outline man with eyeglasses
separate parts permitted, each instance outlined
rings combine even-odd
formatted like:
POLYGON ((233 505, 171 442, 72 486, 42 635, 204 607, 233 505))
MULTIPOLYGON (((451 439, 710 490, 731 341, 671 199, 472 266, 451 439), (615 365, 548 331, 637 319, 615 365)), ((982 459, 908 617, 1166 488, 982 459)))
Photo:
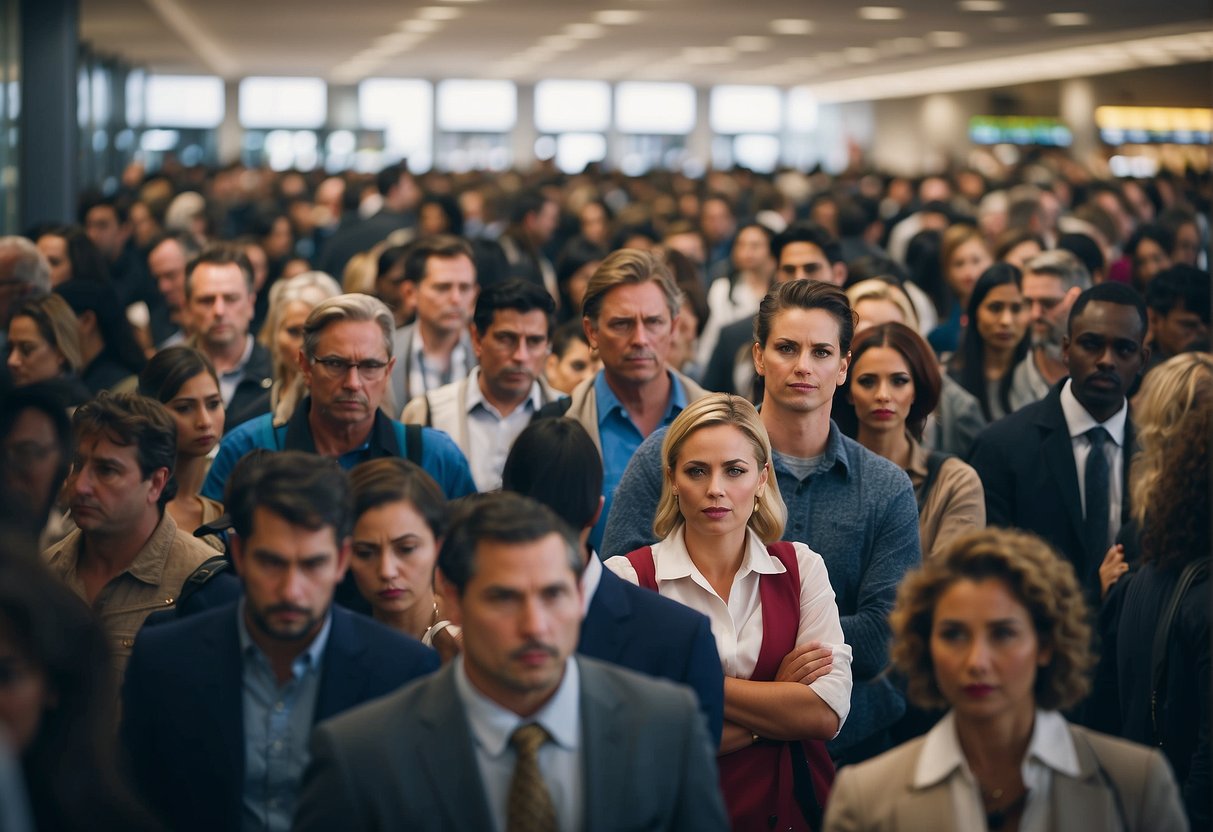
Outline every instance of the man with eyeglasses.
POLYGON ((500 488, 505 460, 514 441, 542 407, 559 396, 547 384, 542 372, 550 347, 551 318, 555 311, 555 302, 542 286, 515 278, 488 287, 478 294, 470 330, 472 346, 478 363, 468 376, 413 398, 400 416, 404 423, 431 426, 450 435, 469 460, 477 488, 482 492, 500 488))
POLYGON ((304 325, 304 343, 300 359, 303 381, 308 393, 285 423, 275 424, 271 413, 255 418, 225 436, 202 489, 203 495, 221 501, 225 483, 236 461, 255 448, 304 451, 335 458, 345 471, 366 460, 389 456, 406 457, 421 465, 435 480, 450 500, 476 491, 466 458, 446 434, 430 428, 408 428, 380 410, 394 362, 392 355, 394 324, 392 314, 380 300, 361 294, 346 294, 324 301, 312 311, 304 325))

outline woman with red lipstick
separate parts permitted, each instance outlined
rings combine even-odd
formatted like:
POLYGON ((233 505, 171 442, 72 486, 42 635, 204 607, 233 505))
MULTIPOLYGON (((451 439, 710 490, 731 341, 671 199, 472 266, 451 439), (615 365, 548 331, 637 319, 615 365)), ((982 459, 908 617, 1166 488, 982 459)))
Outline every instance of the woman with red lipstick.
POLYGON ((977 471, 956 457, 929 450, 921 444, 927 419, 939 402, 943 378, 929 346, 911 327, 894 322, 863 329, 852 343, 850 373, 837 389, 832 413, 841 430, 867 448, 900 466, 909 475, 918 502, 921 549, 925 557, 933 555, 952 539, 986 525, 984 493, 977 471))
POLYGON ((1026 355, 1030 345, 1028 331, 1030 322, 1029 307, 1021 292, 1022 275, 1018 269, 1008 263, 997 263, 986 270, 978 280, 969 299, 967 321, 962 334, 959 348, 952 358, 949 369, 954 378, 980 402, 985 417, 990 423, 1013 411, 1008 400, 1013 369, 1026 355))
MULTIPOLYGON (((165 507, 180 528, 191 531, 218 518, 223 512, 223 505, 198 493, 209 469, 211 456, 224 432, 225 413, 215 370, 207 357, 193 347, 175 346, 159 351, 151 358, 139 377, 139 393, 164 403, 177 424, 177 458, 173 476, 178 486, 177 494, 165 507)), ((224 551, 222 542, 214 536, 202 538, 219 551, 224 551)))
POLYGON ((1070 725, 1058 711, 1075 706, 1087 695, 1092 661, 1087 611, 1072 566, 1035 535, 993 528, 959 538, 902 583, 890 621, 893 633, 892 662, 907 677, 909 697, 923 708, 951 707, 947 714, 930 732, 865 763, 842 769, 835 785, 824 827, 830 832, 897 829, 942 832, 1108 830, 1184 830, 1188 828, 1173 777, 1160 751, 1070 725))
POLYGON ((349 472, 356 510, 350 571, 360 594, 370 605, 373 618, 438 650, 445 663, 458 652, 458 629, 442 618, 440 602, 433 589, 434 568, 447 524, 447 504, 441 489, 420 466, 401 458, 383 458, 359 464, 349 472))
POLYGON ((802 543, 779 542, 787 512, 770 467, 772 447, 755 407, 741 396, 711 394, 688 405, 669 427, 662 448, 665 472, 653 528, 662 541, 623 557, 610 558, 605 565, 622 577, 696 609, 709 617, 724 671, 724 727, 718 758, 721 782, 734 829, 810 829, 832 778, 832 766, 821 742, 836 736, 849 711, 851 690, 851 649, 845 642, 832 589, 821 557, 802 543), (797 771, 806 787, 796 789, 797 771))

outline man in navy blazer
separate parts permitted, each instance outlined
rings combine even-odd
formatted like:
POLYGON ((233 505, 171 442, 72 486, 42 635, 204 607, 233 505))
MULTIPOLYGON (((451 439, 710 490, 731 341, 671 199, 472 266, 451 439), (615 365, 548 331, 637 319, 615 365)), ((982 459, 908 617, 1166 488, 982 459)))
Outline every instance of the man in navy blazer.
POLYGON ((690 608, 623 580, 604 568, 587 541, 602 508, 601 484, 603 475, 601 459, 589 435, 577 421, 564 417, 541 419, 530 424, 515 441, 503 469, 503 488, 529 496, 548 506, 575 531, 588 560, 581 579, 586 605, 576 652, 635 671, 685 684, 695 691, 712 742, 719 743, 723 721, 723 673, 708 618, 690 608))
POLYGON ((231 489, 228 508, 234 527, 230 553, 245 590, 241 601, 176 622, 143 630, 136 640, 123 687, 122 740, 139 793, 169 829, 184 830, 289 829, 304 768, 309 761, 308 740, 313 724, 390 692, 438 668, 438 655, 410 638, 332 604, 333 593, 349 562, 352 503, 348 484, 336 461, 290 451, 272 455, 250 467, 231 489))

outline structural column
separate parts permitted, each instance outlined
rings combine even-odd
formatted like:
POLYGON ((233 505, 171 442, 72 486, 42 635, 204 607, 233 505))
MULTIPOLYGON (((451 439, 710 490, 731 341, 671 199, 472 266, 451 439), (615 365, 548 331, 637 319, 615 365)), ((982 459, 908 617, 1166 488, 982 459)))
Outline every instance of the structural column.
POLYGON ((79 129, 77 122, 78 0, 21 0, 21 69, 20 160, 21 182, 20 223, 23 227, 38 221, 70 222, 74 218, 77 183, 77 149, 79 129))

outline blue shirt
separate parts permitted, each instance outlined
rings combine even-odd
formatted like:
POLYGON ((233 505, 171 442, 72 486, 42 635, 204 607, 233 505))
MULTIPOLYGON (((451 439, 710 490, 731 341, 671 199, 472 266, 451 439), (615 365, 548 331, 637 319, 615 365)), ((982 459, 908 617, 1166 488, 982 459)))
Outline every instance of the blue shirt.
MULTIPOLYGON (((272 414, 266 414, 242 423, 224 436, 201 491, 201 495, 217 501, 223 501, 225 484, 235 465, 246 454, 253 449, 316 451, 309 424, 310 398, 305 398, 296 409, 287 424, 274 427, 272 414)), ((447 499, 454 499, 477 492, 466 458, 448 435, 432 428, 422 428, 421 465, 439 485, 447 499)), ((407 456, 404 425, 376 410, 375 419, 367 443, 337 458, 340 468, 347 470, 364 461, 382 457, 407 456)))
MULTIPOLYGON (((852 671, 854 680, 850 715, 839 736, 830 745, 832 752, 841 750, 885 729, 904 713, 904 700, 881 673, 887 665, 890 633, 887 621, 899 583, 907 571, 921 564, 917 506, 909 478, 899 467, 847 438, 831 420, 826 448, 816 467, 801 481, 776 454, 773 463, 779 490, 789 512, 783 540, 805 543, 823 557, 835 595, 846 643, 853 649, 852 671)), ((651 527, 662 489, 661 445, 665 430, 660 428, 641 444, 619 483, 601 550, 603 558, 627 553, 656 542, 651 527)))
MULTIPOLYGON (((597 408, 599 433, 603 459, 603 496, 605 501, 598 521, 590 534, 589 542, 596 550, 603 539, 614 493, 633 455, 645 439, 607 382, 604 371, 599 371, 594 382, 594 391, 597 408)), ((662 426, 667 427, 687 405, 686 393, 677 377, 669 373, 671 384, 668 410, 662 420, 662 426)))
POLYGON ((242 703, 245 765, 242 799, 241 825, 243 832, 289 832, 304 771, 309 760, 308 744, 314 720, 324 653, 331 627, 331 614, 306 650, 292 662, 290 679, 280 686, 268 659, 249 634, 245 620, 245 601, 237 604, 238 628, 242 662, 242 703))

